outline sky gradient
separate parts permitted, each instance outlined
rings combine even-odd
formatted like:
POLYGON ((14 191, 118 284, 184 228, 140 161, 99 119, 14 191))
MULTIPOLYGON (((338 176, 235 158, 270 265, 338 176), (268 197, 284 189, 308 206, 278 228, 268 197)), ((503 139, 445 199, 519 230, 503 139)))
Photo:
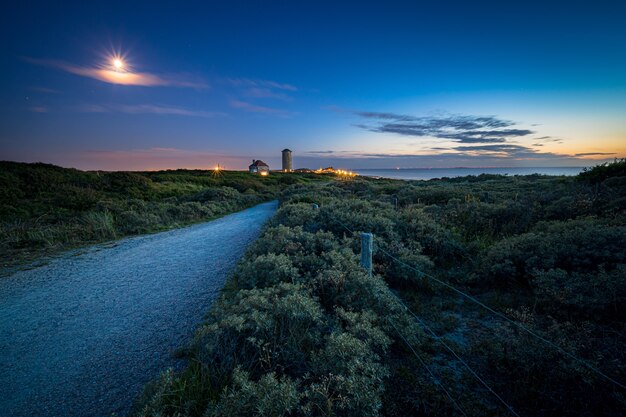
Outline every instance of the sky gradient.
POLYGON ((252 158, 264 160, 279 169, 281 149, 293 149, 295 167, 333 166, 351 168, 584 166, 626 155, 626 2, 382 2, 195 2, 65 2, 63 7, 51 2, 24 1, 10 5, 1 18, 3 45, 0 70, 0 160, 39 161, 83 169, 128 170, 179 168, 211 168, 218 164, 231 169, 245 169, 252 158), (124 67, 117 71, 112 65, 113 56, 122 56, 124 67))

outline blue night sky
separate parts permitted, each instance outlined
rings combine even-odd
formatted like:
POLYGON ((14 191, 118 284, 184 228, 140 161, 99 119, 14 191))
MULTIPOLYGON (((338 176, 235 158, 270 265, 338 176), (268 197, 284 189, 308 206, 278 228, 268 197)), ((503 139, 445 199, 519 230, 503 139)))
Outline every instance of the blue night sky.
POLYGON ((528 166, 584 166, 626 155, 626 1, 586 2, 392 2, 251 2, 43 2, 21 1, 4 8, 1 19, 3 45, 0 98, 0 159, 30 162, 39 161, 83 169, 128 170, 176 168, 211 168, 218 163, 231 169, 244 169, 253 157, 278 167, 282 148, 293 149, 295 166, 313 168, 329 165, 346 168, 528 166), (123 66, 114 68, 113 59, 120 56, 123 66))

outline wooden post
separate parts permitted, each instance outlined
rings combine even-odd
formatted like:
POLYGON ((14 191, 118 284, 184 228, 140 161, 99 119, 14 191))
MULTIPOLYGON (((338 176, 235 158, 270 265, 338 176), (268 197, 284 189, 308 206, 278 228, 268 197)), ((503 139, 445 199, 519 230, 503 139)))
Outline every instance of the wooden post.
POLYGON ((372 263, 373 241, 373 233, 361 233, 361 257, 360 264, 365 268, 371 278, 372 275, 372 263))

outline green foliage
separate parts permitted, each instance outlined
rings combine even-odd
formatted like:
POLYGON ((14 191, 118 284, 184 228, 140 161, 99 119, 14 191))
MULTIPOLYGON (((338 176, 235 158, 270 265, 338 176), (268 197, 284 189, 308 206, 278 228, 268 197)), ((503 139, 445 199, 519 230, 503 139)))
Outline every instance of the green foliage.
POLYGON ((610 163, 605 163, 584 169, 577 177, 581 180, 596 183, 602 182, 610 178, 619 177, 626 177, 626 158, 621 159, 615 159, 615 161, 610 163))
POLYGON ((235 282, 238 288, 245 289, 251 289, 257 287, 272 286, 282 282, 287 282, 296 283, 299 279, 299 274, 289 257, 284 254, 270 253, 266 255, 261 255, 253 259, 249 259, 242 262, 237 271, 232 278, 235 282))
POLYGON ((596 272, 602 269, 613 270, 626 259, 626 234, 622 226, 610 226, 594 221, 582 220, 540 224, 531 232, 503 240, 489 249, 484 262, 490 276, 498 280, 517 280, 530 285, 538 273, 556 269, 568 272, 596 272))
POLYGON ((81 223, 83 227, 84 232, 95 240, 108 240, 116 238, 116 228, 115 228, 113 215, 107 211, 93 211, 84 213, 81 219, 81 223))
POLYGON ((620 264, 608 272, 602 265, 595 272, 571 272, 561 269, 551 269, 538 272, 533 284, 536 293, 548 308, 545 308, 555 314, 564 313, 563 309, 583 317, 596 319, 609 318, 613 319, 624 318, 625 311, 620 307, 626 305, 626 265, 620 264))
MULTIPOLYGON (((392 296, 384 282, 378 277, 370 277, 358 266, 352 249, 343 247, 342 243, 333 233, 320 230, 306 231, 302 226, 290 227, 282 224, 267 228, 262 236, 250 249, 231 277, 227 289, 212 310, 207 322, 197 332, 191 359, 202 370, 204 383, 212 387, 224 386, 218 398, 207 397, 205 415, 331 415, 374 416, 379 414, 382 405, 383 381, 389 373, 383 359, 391 340, 387 333, 389 329, 381 324, 380 314, 401 315, 399 308, 390 304, 392 296)), ((294 218, 302 217, 303 203, 294 203, 295 207, 283 206, 276 216, 288 224, 294 224, 294 218)), ((151 410, 154 415, 172 415, 172 406, 166 402, 151 410)), ((188 379, 189 385, 199 381, 188 379)))
MULTIPOLYGON (((184 382, 188 394, 173 397, 161 394, 148 415, 206 415, 364 416, 459 415, 454 406, 422 365, 426 363, 468 415, 499 416, 508 412, 436 339, 427 337, 418 323, 397 301, 389 286, 399 293, 412 310, 440 336, 520 415, 616 415, 626 404, 623 394, 586 368, 416 271, 423 271, 466 292, 622 382, 626 376, 624 309, 626 298, 626 213, 626 184, 614 166, 598 185, 572 178, 539 176, 507 177, 489 175, 420 182, 364 179, 319 185, 292 184, 284 189, 280 208, 258 241, 249 248, 196 337, 190 356, 190 368, 174 378, 184 382), (368 276, 359 265, 360 231, 375 233, 374 276, 368 276), (391 259, 385 252, 413 266, 408 268, 391 259)), ((216 202, 220 193, 197 193, 187 201, 216 202)), ((170 393, 172 384, 164 381, 157 392, 170 393)))
POLYGON ((287 377, 278 378, 274 372, 265 374, 257 381, 251 381, 249 374, 238 368, 233 372, 233 384, 225 390, 218 404, 209 406, 204 414, 205 417, 219 417, 243 416, 274 417, 289 416, 298 406, 300 394, 298 392, 296 383, 287 377))
POLYGON ((216 179, 211 171, 185 170, 150 172, 86 172, 44 164, 28 164, 0 161, 0 261, 6 264, 18 262, 22 258, 27 258, 83 244, 108 240, 127 235, 153 232, 205 220, 233 212, 277 197, 281 190, 292 184, 300 184, 325 180, 316 176, 276 173, 264 178, 243 172, 225 171, 216 179))

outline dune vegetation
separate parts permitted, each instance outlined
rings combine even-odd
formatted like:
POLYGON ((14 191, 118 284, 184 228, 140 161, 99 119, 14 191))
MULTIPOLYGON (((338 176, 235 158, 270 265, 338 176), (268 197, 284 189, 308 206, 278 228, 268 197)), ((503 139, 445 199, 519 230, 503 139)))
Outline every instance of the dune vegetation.
POLYGON ((577 177, 520 176, 510 177, 488 175, 414 182, 360 178, 323 185, 293 184, 282 193, 280 209, 260 237, 243 258, 187 351, 188 367, 181 372, 168 371, 148 387, 134 408, 137 416, 387 416, 464 415, 603 416, 620 415, 626 405, 623 388, 618 385, 626 380, 624 319, 626 296, 626 162, 622 160, 588 170, 577 177), (374 274, 370 277, 359 264, 360 232, 371 232, 375 235, 374 274))
POLYGON ((188 359, 185 370, 164 372, 161 378, 148 386, 133 408, 136 416, 351 416, 464 415, 603 416, 618 415, 626 406, 622 385, 626 379, 624 326, 626 294, 626 161, 621 160, 583 171, 578 177, 517 176, 511 177, 491 175, 423 181, 404 181, 351 177, 336 181, 314 174, 273 174, 262 178, 245 173, 178 170, 154 172, 85 172, 41 164, 0 163, 0 259, 5 266, 72 247, 176 227, 216 217, 279 197, 281 207, 241 261, 189 347, 181 353, 188 359), (359 264, 360 232, 374 233, 374 274, 370 277, 359 264))
POLYGON ((264 177, 251 175, 246 172, 228 171, 177 170, 146 172, 107 172, 74 170, 43 163, 31 164, 11 162, 0 162, 0 264, 6 267, 31 259, 81 245, 111 240, 125 236, 153 232, 215 218, 277 197, 280 191, 290 184, 325 180, 327 176, 302 175, 294 176, 277 173, 264 177))

